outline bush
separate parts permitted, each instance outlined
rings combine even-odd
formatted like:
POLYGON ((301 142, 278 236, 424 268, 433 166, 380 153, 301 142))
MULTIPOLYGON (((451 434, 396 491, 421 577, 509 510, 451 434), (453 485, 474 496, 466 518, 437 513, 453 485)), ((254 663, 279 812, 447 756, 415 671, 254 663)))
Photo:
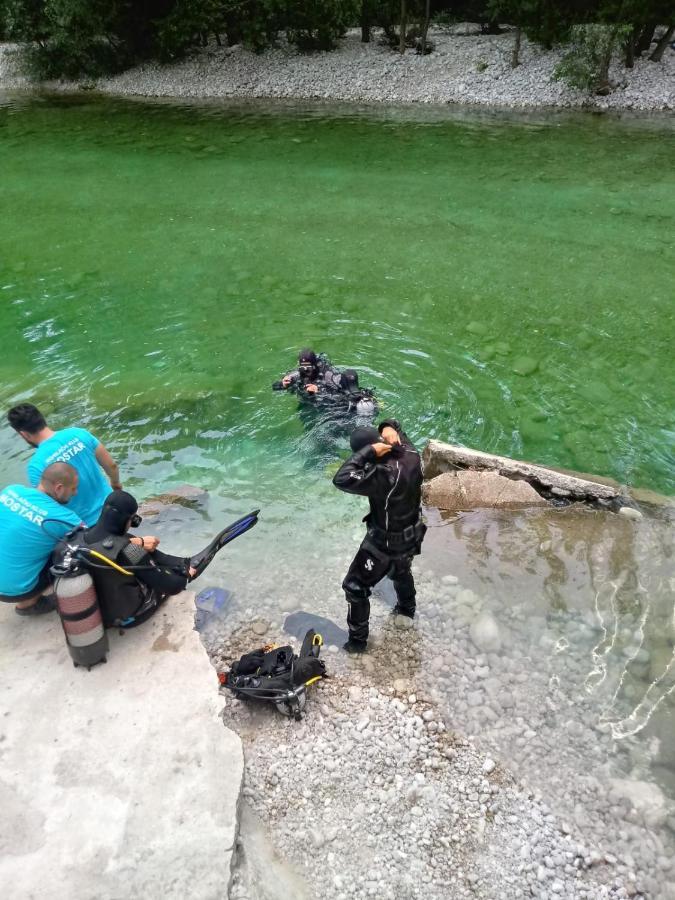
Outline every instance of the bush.
POLYGON ((571 48, 565 55, 554 71, 554 79, 561 80, 578 89, 598 93, 608 93, 610 89, 608 75, 612 52, 620 41, 625 41, 631 30, 630 26, 589 24, 573 26, 570 33, 571 48))

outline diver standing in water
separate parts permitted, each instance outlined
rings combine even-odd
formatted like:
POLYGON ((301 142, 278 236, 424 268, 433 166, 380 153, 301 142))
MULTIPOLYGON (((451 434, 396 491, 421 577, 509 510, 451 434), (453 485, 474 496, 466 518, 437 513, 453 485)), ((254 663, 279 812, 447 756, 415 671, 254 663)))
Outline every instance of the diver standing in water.
POLYGON ((349 438, 353 455, 344 462, 332 480, 337 488, 346 492, 368 497, 370 510, 366 518, 367 532, 342 584, 348 604, 348 622, 349 638, 344 647, 350 654, 366 651, 369 630, 371 589, 388 574, 393 582, 397 598, 393 612, 413 618, 416 610, 416 593, 411 567, 413 557, 419 554, 426 527, 421 518, 422 465, 420 456, 396 420, 386 420, 376 429, 372 427, 358 427, 349 438))

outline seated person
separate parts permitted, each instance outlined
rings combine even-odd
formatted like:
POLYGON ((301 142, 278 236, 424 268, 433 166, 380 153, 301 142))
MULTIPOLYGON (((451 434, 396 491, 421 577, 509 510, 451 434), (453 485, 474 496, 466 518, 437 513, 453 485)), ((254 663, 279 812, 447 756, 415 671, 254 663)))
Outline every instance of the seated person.
POLYGON ((53 549, 64 535, 81 524, 81 517, 65 506, 77 492, 78 474, 75 468, 68 463, 58 462, 48 466, 43 470, 36 488, 16 484, 6 487, 0 494, 0 601, 15 603, 15 613, 24 616, 39 615, 53 611, 55 606, 51 590, 50 559, 53 549))
POLYGON ((339 373, 333 369, 331 364, 324 354, 317 355, 312 349, 306 348, 300 351, 298 358, 298 368, 284 375, 281 380, 274 382, 272 386, 274 390, 290 390, 301 394, 314 394, 326 390, 330 391, 339 390, 339 373))
POLYGON ((137 502, 133 496, 123 491, 113 491, 106 500, 99 521, 92 527, 80 532, 62 543, 54 555, 58 562, 66 548, 77 544, 85 552, 79 557, 87 561, 87 569, 93 578, 105 627, 115 625, 128 626, 140 624, 152 615, 168 596, 178 594, 186 588, 187 584, 203 572, 219 550, 233 538, 256 523, 257 512, 222 531, 204 550, 192 557, 171 556, 158 550, 159 539, 153 536, 129 536, 128 530, 141 524, 137 502), (86 554, 87 550, 97 552, 131 574, 125 574, 97 557, 86 554))

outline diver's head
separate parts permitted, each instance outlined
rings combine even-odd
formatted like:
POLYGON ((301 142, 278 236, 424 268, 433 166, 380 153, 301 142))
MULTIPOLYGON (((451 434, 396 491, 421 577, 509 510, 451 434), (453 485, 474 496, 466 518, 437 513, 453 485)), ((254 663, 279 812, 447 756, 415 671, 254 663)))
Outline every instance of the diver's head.
POLYGON ((350 437, 350 445, 353 452, 355 453, 369 445, 381 442, 381 438, 379 432, 374 427, 368 426, 363 426, 355 428, 350 437))
POLYGON ((115 490, 108 495, 102 509, 97 525, 102 525, 106 533, 120 536, 125 534, 130 527, 138 527, 143 519, 137 514, 138 506, 136 499, 130 494, 122 490, 115 490))
POLYGON ((45 468, 40 477, 39 489, 56 501, 61 504, 66 504, 77 492, 79 478, 77 470, 70 464, 62 462, 56 462, 45 468))
POLYGON ((298 368, 301 378, 306 379, 312 379, 318 372, 318 359, 316 353, 309 348, 303 348, 298 355, 298 368))
POLYGON ((355 392, 359 389, 358 378, 357 372, 352 369, 347 369, 340 375, 340 387, 342 391, 350 393, 355 392))
POLYGON ((10 425, 30 446, 37 447, 40 443, 36 440, 36 436, 47 427, 45 418, 36 406, 26 403, 15 406, 8 411, 7 418, 10 425))

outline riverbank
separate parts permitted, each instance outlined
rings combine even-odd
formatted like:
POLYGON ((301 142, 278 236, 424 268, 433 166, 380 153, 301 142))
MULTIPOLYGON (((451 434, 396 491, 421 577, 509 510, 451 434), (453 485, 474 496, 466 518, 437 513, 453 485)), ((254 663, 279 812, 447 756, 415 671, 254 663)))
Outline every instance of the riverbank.
MULTIPOLYGON (((675 52, 668 48, 660 64, 639 58, 631 70, 615 64, 610 71, 610 81, 617 87, 607 97, 591 96, 552 79, 554 70, 563 54, 559 49, 548 51, 523 39, 519 67, 512 69, 510 63, 513 41, 513 32, 487 36, 478 34, 475 26, 463 25, 449 31, 431 31, 435 52, 423 57, 410 50, 403 56, 380 44, 377 32, 369 44, 360 43, 360 31, 350 30, 336 51, 302 56, 283 42, 276 48, 257 55, 240 46, 218 48, 215 43, 176 65, 144 64, 115 76, 86 82, 86 88, 112 95, 187 98, 272 98, 406 104, 471 104, 517 108, 540 107, 587 108, 602 110, 663 110, 675 108, 675 52)), ((10 48, 6 47, 0 51, 0 87, 13 88, 27 87, 25 79, 16 74, 10 48)), ((50 89, 75 90, 85 85, 70 83, 48 83, 50 89)))
MULTIPOLYGON (((271 708, 253 707, 226 696, 225 723, 239 734, 246 749, 245 797, 283 861, 297 897, 311 896, 318 889, 329 900, 369 897, 444 900, 448 897, 514 900, 526 896, 578 898, 672 898, 674 821, 669 793, 675 784, 670 734, 674 696, 670 676, 673 654, 666 603, 660 593, 658 550, 670 526, 657 520, 628 520, 613 513, 572 507, 523 511, 477 510, 442 519, 431 509, 423 556, 415 564, 419 614, 412 628, 388 614, 394 600, 391 585, 383 583, 373 597, 369 653, 351 659, 339 650, 340 635, 329 633, 324 654, 331 679, 312 689, 302 724, 286 720, 271 708), (618 560, 631 559, 645 591, 636 595, 618 560), (562 593, 568 579, 576 588, 562 593)), ((230 610, 223 630, 203 637, 217 669, 263 641, 290 642, 300 633, 299 610, 331 619, 343 629, 344 601, 337 586, 351 554, 325 555, 320 572, 305 571, 301 600, 293 590, 293 562, 280 562, 272 578, 263 572, 247 577, 247 591, 257 602, 230 610)), ((246 870, 235 870, 232 900, 276 900, 278 884, 249 883, 246 870)), ((250 855, 244 831, 240 853, 250 855)))

